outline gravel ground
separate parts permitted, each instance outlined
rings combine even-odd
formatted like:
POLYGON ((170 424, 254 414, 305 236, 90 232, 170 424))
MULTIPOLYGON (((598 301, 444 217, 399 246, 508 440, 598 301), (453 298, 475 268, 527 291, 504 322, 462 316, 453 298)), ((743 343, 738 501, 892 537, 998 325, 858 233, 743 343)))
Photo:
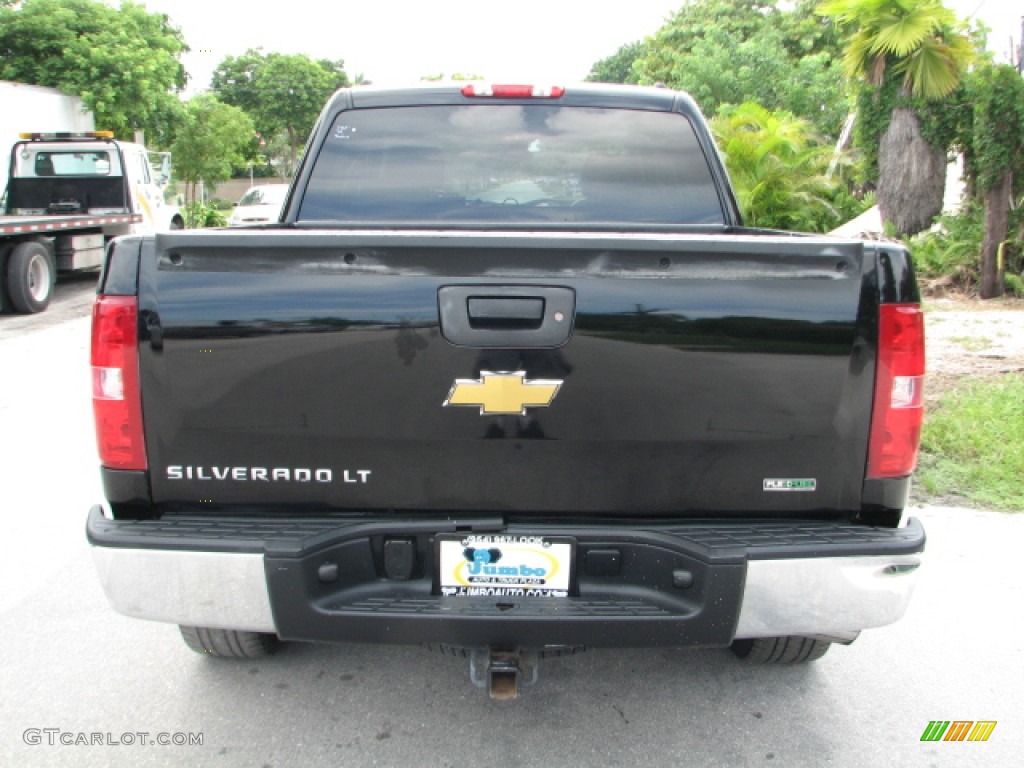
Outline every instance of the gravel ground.
POLYGON ((926 346, 927 364, 926 397, 932 402, 965 376, 980 377, 1003 375, 1024 375, 1024 301, 1014 300, 980 301, 976 300, 935 299, 926 301, 926 346))

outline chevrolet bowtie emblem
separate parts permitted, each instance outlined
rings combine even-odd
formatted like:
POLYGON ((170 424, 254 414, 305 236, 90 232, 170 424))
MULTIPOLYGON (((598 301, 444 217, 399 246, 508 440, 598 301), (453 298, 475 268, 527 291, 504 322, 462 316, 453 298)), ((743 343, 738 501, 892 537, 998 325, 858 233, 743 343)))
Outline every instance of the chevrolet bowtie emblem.
POLYGON ((562 380, 527 380, 525 372, 496 372, 481 371, 481 380, 457 379, 443 405, 479 407, 481 415, 525 415, 527 407, 546 407, 550 405, 560 388, 562 380))

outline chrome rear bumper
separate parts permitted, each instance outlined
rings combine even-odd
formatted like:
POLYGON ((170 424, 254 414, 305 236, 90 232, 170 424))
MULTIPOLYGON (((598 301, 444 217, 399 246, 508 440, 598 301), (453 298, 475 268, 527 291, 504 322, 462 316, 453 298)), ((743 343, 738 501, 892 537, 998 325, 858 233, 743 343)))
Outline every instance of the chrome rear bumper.
MULTIPOLYGON (((90 540, 99 577, 109 602, 119 612, 129 616, 184 625, 280 633, 273 608, 270 568, 282 561, 279 553, 274 558, 261 551, 240 551, 258 547, 237 545, 226 551, 198 551, 182 546, 152 544, 154 533, 145 523, 120 523, 102 518, 97 507, 90 519, 90 540), (136 531, 140 546, 129 546, 136 531), (119 536, 109 533, 121 528, 119 536)), ((794 635, 819 636, 836 640, 851 640, 861 630, 893 623, 904 615, 914 587, 924 542, 924 532, 917 521, 910 521, 915 530, 898 529, 906 551, 814 557, 804 541, 799 546, 800 557, 757 557, 756 549, 737 559, 736 546, 730 549, 733 567, 745 567, 740 604, 731 606, 733 616, 739 615, 732 638, 749 638, 794 635)), ((436 620, 444 614, 444 609, 421 609, 423 620, 436 620)), ((323 542, 325 534, 306 531, 304 541, 323 542)), ((428 576, 426 590, 418 602, 452 599, 430 596, 428 576)), ((603 645, 599 637, 594 637, 592 645, 603 645)), ((409 582, 388 582, 400 587, 409 582)), ((612 645, 624 645, 620 637, 612 645)), ((564 616, 570 622, 577 616, 564 616)))

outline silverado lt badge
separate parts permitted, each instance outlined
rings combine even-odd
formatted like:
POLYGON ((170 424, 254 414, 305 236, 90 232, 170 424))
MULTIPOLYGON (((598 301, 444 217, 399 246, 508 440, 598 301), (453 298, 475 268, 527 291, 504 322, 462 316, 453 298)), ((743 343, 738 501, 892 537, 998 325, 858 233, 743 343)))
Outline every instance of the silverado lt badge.
POLYGON ((481 380, 457 379, 444 402, 443 406, 464 406, 479 407, 481 415, 526 415, 527 407, 546 407, 550 405, 562 384, 562 380, 528 380, 524 371, 512 372, 499 372, 481 371, 481 380))

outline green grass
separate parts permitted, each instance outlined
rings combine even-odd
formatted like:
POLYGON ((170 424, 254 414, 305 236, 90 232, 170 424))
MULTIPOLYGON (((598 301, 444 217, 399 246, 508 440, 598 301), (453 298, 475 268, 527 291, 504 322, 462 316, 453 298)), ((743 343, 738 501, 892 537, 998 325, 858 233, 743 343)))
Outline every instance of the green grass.
POLYGON ((962 382, 948 392, 927 413, 923 433, 917 483, 928 497, 958 496, 973 505, 1009 511, 1024 511, 1024 376, 1011 374, 997 378, 962 382))

